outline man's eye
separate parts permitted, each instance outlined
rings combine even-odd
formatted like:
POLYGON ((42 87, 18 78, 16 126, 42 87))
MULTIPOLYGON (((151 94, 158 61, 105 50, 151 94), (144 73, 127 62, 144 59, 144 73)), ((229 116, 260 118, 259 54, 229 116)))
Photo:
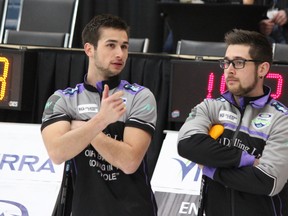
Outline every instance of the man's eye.
POLYGON ((115 46, 115 44, 108 44, 109 47, 114 48, 115 46))
POLYGON ((228 65, 229 67, 230 63, 229 61, 224 61, 223 63, 224 65, 228 65))
POLYGON ((238 60, 234 61, 234 64, 237 65, 242 65, 243 63, 243 61, 241 60, 238 60))

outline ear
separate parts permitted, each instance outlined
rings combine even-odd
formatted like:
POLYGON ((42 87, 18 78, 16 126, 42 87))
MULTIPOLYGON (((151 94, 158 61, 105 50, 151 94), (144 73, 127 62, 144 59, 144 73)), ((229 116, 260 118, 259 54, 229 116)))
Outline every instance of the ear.
POLYGON ((266 62, 261 63, 258 67, 258 77, 261 78, 265 77, 268 73, 270 68, 270 63, 266 62))
POLYGON ((84 46, 84 50, 87 56, 90 57, 94 54, 95 49, 93 45, 89 43, 85 43, 84 46))

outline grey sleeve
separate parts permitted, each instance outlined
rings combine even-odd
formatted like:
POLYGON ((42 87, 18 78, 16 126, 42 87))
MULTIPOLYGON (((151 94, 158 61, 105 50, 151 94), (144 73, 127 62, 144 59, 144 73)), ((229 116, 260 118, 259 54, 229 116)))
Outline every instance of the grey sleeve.
POLYGON ((196 134, 208 134, 209 130, 213 124, 219 123, 219 122, 215 117, 215 120, 210 111, 211 110, 213 110, 213 104, 208 101, 209 100, 205 100, 193 108, 192 108, 188 118, 186 120, 179 132, 178 138, 178 142, 181 140, 189 137, 196 134))
POLYGON ((71 119, 67 113, 67 106, 64 99, 61 96, 61 95, 56 92, 54 94, 49 97, 45 105, 45 106, 42 117, 42 123, 41 130, 42 130, 47 126, 52 123, 55 122, 62 120, 71 121, 71 119))
POLYGON ((155 129, 157 117, 157 107, 155 98, 151 91, 149 89, 145 88, 137 93, 133 98, 130 105, 128 120, 126 122, 126 126, 131 126, 140 128, 147 131, 148 132, 153 134, 153 133, 155 129))
POLYGON ((269 195, 272 196, 279 193, 283 188, 288 179, 288 120, 288 116, 282 115, 274 124, 271 128, 272 128, 270 135, 267 141, 261 157, 259 160, 260 164, 256 167, 260 170, 265 174, 274 180, 274 185, 269 195))

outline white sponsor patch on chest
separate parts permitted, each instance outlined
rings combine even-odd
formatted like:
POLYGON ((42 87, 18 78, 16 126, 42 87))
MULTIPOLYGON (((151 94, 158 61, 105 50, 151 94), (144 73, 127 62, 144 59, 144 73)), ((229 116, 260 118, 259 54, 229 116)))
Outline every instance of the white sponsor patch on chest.
POLYGON ((78 105, 78 111, 80 114, 85 113, 91 112, 96 113, 98 112, 98 105, 96 104, 81 104, 83 105, 78 105))
POLYGON ((232 112, 228 111, 220 111, 219 114, 219 120, 222 121, 227 121, 232 122, 236 124, 237 124, 237 119, 238 119, 236 114, 232 112))

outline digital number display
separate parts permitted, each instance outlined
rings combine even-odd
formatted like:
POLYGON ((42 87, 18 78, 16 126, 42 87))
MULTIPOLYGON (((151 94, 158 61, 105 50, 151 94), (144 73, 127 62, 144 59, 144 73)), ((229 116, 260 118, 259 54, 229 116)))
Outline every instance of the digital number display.
POLYGON ((18 92, 21 90, 22 72, 20 69, 21 61, 19 54, 7 52, 4 53, 0 51, 0 109, 13 109, 17 110, 21 107, 19 107, 21 99, 21 92, 18 92))
POLYGON ((21 110, 26 110, 31 109, 31 101, 33 101, 33 95, 35 79, 35 70, 36 64, 35 59, 35 54, 26 50, 18 49, 0 49, 0 109, 21 110))
POLYGON ((5 57, 0 57, 0 69, 1 67, 2 75, 0 77, 0 101, 3 101, 7 95, 7 83, 9 76, 9 72, 10 66, 9 68, 10 61, 5 57))
MULTIPOLYGON (((267 82, 271 84, 274 86, 273 82, 277 83, 276 84, 275 88, 275 92, 271 94, 271 97, 278 100, 282 96, 283 84, 283 76, 279 73, 276 72, 276 73, 270 71, 267 75, 265 80, 266 82, 265 84, 267 84, 267 82)), ((218 89, 214 89, 215 78, 215 74, 214 72, 210 72, 208 76, 207 84, 207 93, 206 98, 213 98, 212 95, 213 92, 217 90, 218 89)), ((218 91, 222 94, 226 91, 226 87, 224 75, 223 73, 220 79, 220 87, 218 91)), ((287 67, 288 69, 288 64, 287 67)))
MULTIPOLYGON (((223 71, 219 66, 218 61, 194 61, 176 60, 172 62, 172 66, 170 82, 170 94, 169 121, 174 122, 184 122, 193 107, 202 101, 206 98, 216 98, 226 91, 226 86, 223 71)), ((271 96, 286 105, 288 105, 288 85, 284 83, 288 80, 288 65, 272 65, 270 70, 265 79, 265 84, 271 88, 272 92, 271 96)))

